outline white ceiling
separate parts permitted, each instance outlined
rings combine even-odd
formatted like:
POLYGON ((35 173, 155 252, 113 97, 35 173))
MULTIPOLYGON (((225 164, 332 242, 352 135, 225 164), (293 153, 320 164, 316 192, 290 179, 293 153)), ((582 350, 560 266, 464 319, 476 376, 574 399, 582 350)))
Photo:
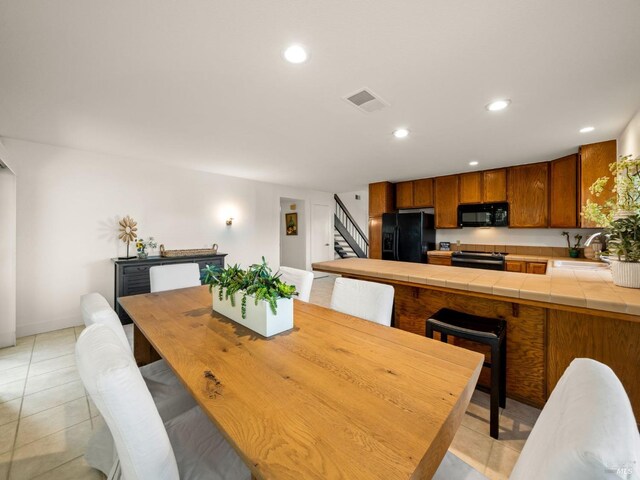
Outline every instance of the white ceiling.
POLYGON ((155 160, 195 169, 336 192, 355 189, 373 181, 409 179, 470 170, 469 160, 479 159, 478 169, 553 159, 576 150, 578 145, 617 137, 640 105, 640 2, 636 0, 407 0, 401 1, 343 0, 0 0, 0 135, 87 150, 155 160), (384 98, 391 107, 367 116, 345 102, 342 97, 366 86, 384 98), (289 65, 280 56, 285 46, 296 41, 308 46, 311 59, 304 65, 289 65), (511 108, 499 113, 486 112, 484 105, 495 98, 512 98, 511 108), (407 126, 413 134, 399 141, 390 134, 399 126, 407 126), (577 132, 587 124, 597 128, 590 135, 577 132))

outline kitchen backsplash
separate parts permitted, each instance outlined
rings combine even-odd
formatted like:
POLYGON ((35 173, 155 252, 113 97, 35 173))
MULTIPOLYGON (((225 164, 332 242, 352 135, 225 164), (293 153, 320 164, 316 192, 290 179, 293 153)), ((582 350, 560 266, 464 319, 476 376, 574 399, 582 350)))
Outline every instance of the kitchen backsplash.
POLYGON ((565 230, 570 231, 572 246, 574 242, 573 236, 578 233, 583 236, 582 243, 592 234, 600 230, 585 229, 511 229, 503 227, 494 227, 492 228, 482 228, 440 229, 436 231, 436 242, 447 241, 454 245, 458 239, 464 244, 479 245, 491 245, 514 246, 522 245, 546 247, 566 247, 566 239, 560 234, 565 230))
MULTIPOLYGON (((461 243, 459 248, 453 241, 451 247, 451 251, 458 251, 458 249, 468 251, 491 252, 496 252, 521 255, 537 255, 547 257, 569 257, 568 247, 551 247, 539 246, 507 245, 473 244, 461 243)), ((588 246, 584 253, 587 258, 593 258, 593 250, 588 246)))

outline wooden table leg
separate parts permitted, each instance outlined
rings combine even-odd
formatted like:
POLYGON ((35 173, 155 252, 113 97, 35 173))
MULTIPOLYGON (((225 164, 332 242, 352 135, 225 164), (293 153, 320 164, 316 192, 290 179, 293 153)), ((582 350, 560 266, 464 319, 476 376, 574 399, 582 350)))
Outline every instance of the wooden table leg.
POLYGON ((160 356, 135 324, 133 326, 133 331, 134 357, 138 366, 142 366, 151 363, 160 359, 160 356))

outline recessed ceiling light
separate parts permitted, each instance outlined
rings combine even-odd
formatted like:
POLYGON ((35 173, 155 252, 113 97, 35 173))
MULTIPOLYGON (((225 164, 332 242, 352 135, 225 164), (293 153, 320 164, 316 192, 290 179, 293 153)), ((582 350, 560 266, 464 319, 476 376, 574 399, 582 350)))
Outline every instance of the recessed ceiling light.
POLYGON ((580 133, 588 133, 593 131, 596 129, 592 126, 586 126, 588 127, 584 127, 579 130, 580 133))
POLYGON ((492 102, 487 105, 486 104, 486 109, 490 111, 499 111, 504 109, 508 107, 512 100, 506 99, 503 100, 497 100, 492 102))
POLYGON ((480 163, 477 161, 470 161, 469 164, 471 166, 476 166, 480 163))
POLYGON ((284 52, 284 58, 291 63, 298 64, 303 63, 307 60, 308 56, 307 52, 302 46, 298 45, 290 45, 284 52))
POLYGON ((404 138, 408 136, 409 134, 409 130, 404 128, 402 128, 395 130, 393 133, 394 137, 399 138, 404 138))

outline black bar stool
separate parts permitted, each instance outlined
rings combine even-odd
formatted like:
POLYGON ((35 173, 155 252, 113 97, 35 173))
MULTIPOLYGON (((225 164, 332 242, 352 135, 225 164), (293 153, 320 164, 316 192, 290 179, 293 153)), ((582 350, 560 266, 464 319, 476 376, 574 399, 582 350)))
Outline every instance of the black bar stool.
POLYGON ((441 341, 446 343, 450 335, 491 346, 491 362, 484 362, 484 366, 489 367, 491 371, 490 414, 490 436, 498 440, 499 428, 499 407, 505 408, 506 402, 506 339, 507 325, 505 320, 476 316, 444 308, 440 310, 427 320, 426 336, 432 339, 434 330, 441 334, 441 341))

